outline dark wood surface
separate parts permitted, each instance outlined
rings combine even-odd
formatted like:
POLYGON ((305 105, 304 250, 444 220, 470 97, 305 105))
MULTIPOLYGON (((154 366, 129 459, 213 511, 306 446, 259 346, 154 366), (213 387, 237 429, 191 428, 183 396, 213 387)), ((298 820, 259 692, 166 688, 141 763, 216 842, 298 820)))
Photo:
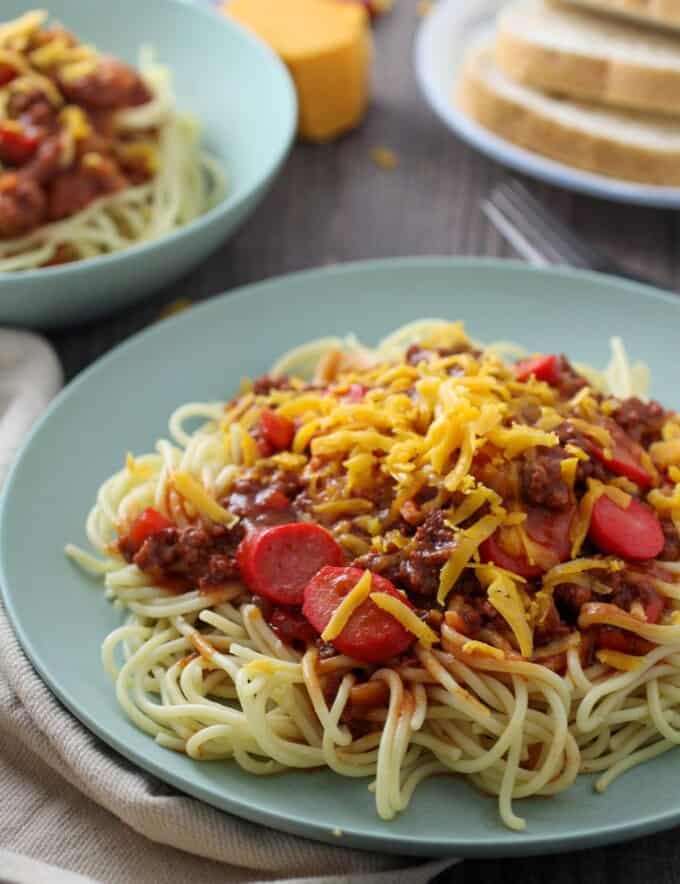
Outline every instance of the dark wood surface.
MULTIPOLYGON (((375 25, 376 56, 372 107, 361 130, 329 146, 297 145, 272 191, 242 230, 198 270, 145 302, 98 323, 52 334, 69 379, 111 347, 157 319, 163 306, 181 297, 198 301, 245 283, 288 272, 330 263, 381 257, 427 254, 513 256, 478 210, 479 199, 505 172, 461 144, 437 121, 420 96, 412 70, 412 41, 419 22, 416 0, 397 0, 395 11, 375 25), (372 147, 387 146, 398 156, 399 166, 391 172, 376 167, 371 158, 372 147)), ((581 884, 640 884, 680 881, 680 836, 672 832, 615 847, 553 857, 503 861, 468 861, 438 880, 463 884, 581 884)), ((626 260, 632 268, 653 274, 664 284, 680 290, 678 246, 680 227, 676 213, 621 206, 573 195, 541 185, 531 186, 590 241, 626 260)))

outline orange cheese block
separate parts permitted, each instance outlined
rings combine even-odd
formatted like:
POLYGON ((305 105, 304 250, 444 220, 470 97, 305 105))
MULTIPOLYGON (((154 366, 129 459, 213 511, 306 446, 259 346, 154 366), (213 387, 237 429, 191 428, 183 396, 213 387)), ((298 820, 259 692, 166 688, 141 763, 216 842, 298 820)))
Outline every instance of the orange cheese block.
POLYGON ((368 16, 362 5, 331 0, 231 0, 222 6, 227 14, 255 32, 279 54, 286 64, 295 82, 299 101, 299 119, 298 132, 301 137, 320 142, 332 139, 354 128, 363 118, 368 101, 369 75, 372 47, 368 16))

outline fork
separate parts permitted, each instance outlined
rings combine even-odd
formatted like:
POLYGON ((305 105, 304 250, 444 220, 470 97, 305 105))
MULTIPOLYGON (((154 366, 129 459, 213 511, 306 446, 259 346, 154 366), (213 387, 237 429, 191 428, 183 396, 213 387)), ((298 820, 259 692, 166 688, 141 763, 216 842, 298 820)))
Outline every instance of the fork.
POLYGON ((519 254, 536 266, 566 265, 610 274, 650 285, 661 286, 660 282, 652 277, 636 274, 591 246, 569 229, 557 216, 534 197, 525 186, 515 179, 511 178, 495 187, 481 204, 481 211, 519 254))

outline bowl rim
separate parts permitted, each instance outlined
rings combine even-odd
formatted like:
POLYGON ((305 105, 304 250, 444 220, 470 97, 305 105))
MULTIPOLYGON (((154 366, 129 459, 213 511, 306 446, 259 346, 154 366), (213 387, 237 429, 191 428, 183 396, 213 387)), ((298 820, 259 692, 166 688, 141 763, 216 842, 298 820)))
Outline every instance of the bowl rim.
POLYGON ((188 223, 154 240, 134 244, 119 251, 82 259, 57 266, 0 272, 0 288, 5 284, 17 284, 60 279, 81 271, 99 268, 112 270, 121 262, 158 252, 190 234, 199 234, 228 212, 236 211, 253 197, 261 187, 275 175, 291 149, 297 129, 298 107, 297 93, 289 70, 277 53, 261 38, 235 20, 213 8, 181 0, 164 0, 164 6, 188 11, 233 31, 242 42, 261 55, 262 63, 269 64, 272 69, 276 70, 286 93, 289 112, 282 138, 266 168, 239 196, 227 193, 218 204, 188 223))

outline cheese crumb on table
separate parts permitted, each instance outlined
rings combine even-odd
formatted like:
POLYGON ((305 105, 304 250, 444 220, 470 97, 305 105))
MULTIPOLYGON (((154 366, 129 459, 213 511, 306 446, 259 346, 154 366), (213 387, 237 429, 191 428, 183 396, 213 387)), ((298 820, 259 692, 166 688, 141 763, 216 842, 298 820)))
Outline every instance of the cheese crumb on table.
POLYGON ((376 146, 371 151, 371 157, 374 163, 381 168, 388 171, 396 169, 399 164, 399 161, 398 157, 394 151, 387 147, 381 146, 376 146))

